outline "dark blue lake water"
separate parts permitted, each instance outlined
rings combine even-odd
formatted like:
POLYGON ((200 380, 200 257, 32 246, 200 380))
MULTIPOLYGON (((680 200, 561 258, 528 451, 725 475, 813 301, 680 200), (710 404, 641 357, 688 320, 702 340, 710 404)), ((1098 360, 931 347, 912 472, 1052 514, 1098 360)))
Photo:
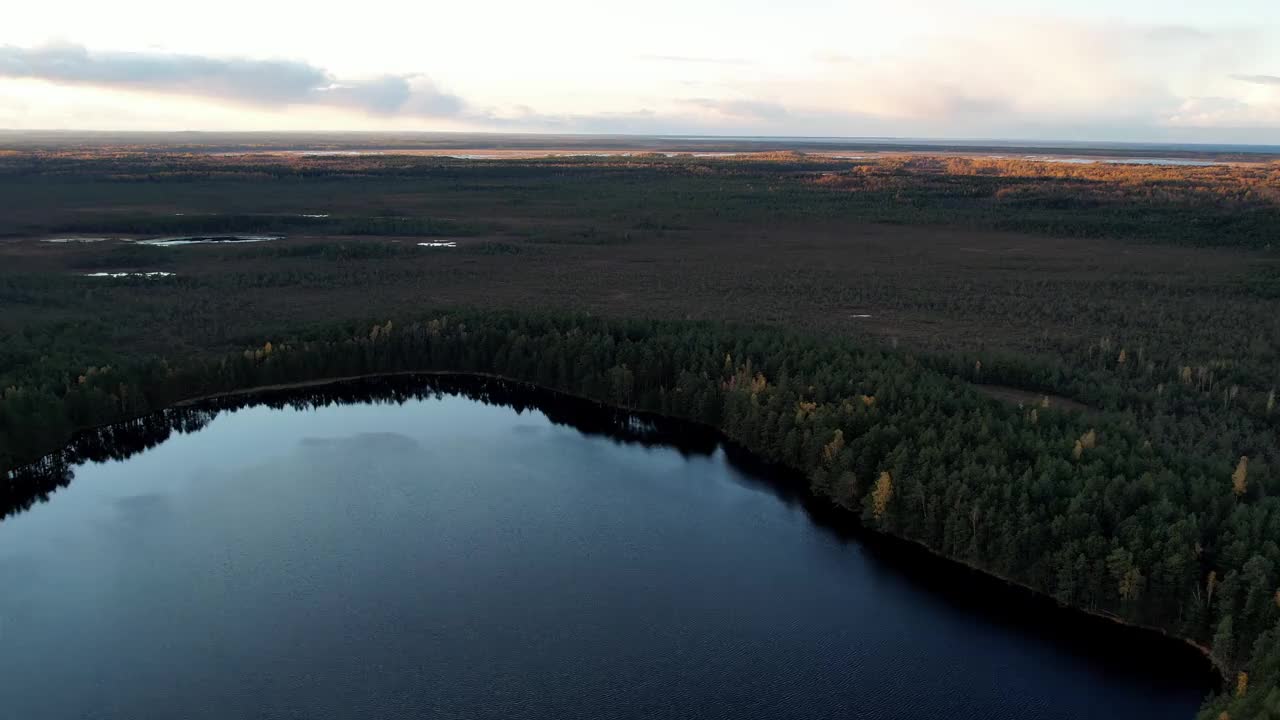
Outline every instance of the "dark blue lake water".
POLYGON ((402 402, 224 410, 198 428, 126 459, 74 467, 74 481, 43 502, 0 521, 0 718, 333 718, 945 718, 950 719, 1191 718, 1208 687, 1193 653, 1058 610, 917 553, 850 535, 813 516, 792 488, 706 438, 656 446, 649 421, 591 417, 589 408, 557 409, 551 415, 588 417, 590 430, 613 426, 613 437, 554 422, 537 407, 514 408, 445 393, 402 402))

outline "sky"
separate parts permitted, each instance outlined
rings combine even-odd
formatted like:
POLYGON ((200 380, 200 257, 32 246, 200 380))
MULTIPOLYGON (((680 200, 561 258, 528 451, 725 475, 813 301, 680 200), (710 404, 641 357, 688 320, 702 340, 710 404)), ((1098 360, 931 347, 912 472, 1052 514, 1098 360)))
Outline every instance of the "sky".
POLYGON ((155 0, 50 0, 7 7, 0 22, 0 128, 131 130, 396 130, 1183 142, 1280 144, 1280 2, 1273 0, 942 0, 880 2, 808 0, 527 0, 300 2, 233 0, 195 4, 155 0))

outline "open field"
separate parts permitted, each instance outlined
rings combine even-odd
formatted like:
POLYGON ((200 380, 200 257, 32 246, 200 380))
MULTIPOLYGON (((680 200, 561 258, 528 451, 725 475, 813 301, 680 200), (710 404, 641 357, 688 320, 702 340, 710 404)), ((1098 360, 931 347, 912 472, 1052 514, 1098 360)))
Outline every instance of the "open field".
MULTIPOLYGON (((164 270, 177 277, 144 289, 149 303, 197 296, 268 323, 391 314, 428 306, 545 307, 609 315, 772 322, 823 332, 836 332, 929 349, 1004 349, 1049 351, 1061 344, 1087 344, 1107 335, 1143 334, 1199 313, 1215 294, 1239 295, 1232 311, 1258 328, 1275 328, 1270 298, 1247 296, 1241 289, 1274 264, 1265 253, 1140 245, 1102 240, 1065 240, 1014 234, 872 224, 839 226, 828 224, 759 227, 731 224, 657 232, 547 225, 537 220, 506 217, 506 230, 471 236, 372 237, 293 234, 279 241, 238 245, 205 245, 151 250, 121 241, 55 244, 29 238, 0 240, 3 276, 40 277, 79 289, 83 299, 68 298, 64 311, 110 314, 109 298, 135 296, 142 289, 79 276, 87 272, 164 270), (456 241, 457 248, 419 247, 423 241, 456 241)), ((1 323, 29 326, 33 317, 9 314, 1 323)), ((141 328, 122 342, 147 344, 141 328)))

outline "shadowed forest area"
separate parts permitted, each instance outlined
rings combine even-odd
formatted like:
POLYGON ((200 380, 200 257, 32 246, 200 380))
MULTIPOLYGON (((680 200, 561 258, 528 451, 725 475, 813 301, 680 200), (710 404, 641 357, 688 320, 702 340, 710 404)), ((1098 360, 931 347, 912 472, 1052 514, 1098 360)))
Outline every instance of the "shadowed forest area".
POLYGON ((874 528, 1053 596, 1064 604, 1168 632, 1204 647, 1230 682, 1203 710, 1203 718, 1280 718, 1280 316, 1280 161, 1188 166, 1053 162, 947 154, 840 157, 820 150, 715 157, 641 152, 627 156, 479 160, 427 155, 217 154, 141 148, 13 147, 0 153, 0 467, 10 471, 0 517, 21 511, 70 481, 61 449, 79 429, 140 417, 187 399, 259 386, 382 372, 428 370, 493 373, 613 404, 705 422, 761 456, 803 472, 814 492, 874 528))

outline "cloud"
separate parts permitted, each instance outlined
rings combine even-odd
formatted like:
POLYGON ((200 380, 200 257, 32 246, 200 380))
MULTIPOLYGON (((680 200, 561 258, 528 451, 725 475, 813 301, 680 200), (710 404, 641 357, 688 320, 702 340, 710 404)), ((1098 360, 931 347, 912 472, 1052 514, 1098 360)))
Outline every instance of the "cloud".
POLYGON ((1258 75, 1232 74, 1230 78, 1240 81, 1253 84, 1266 85, 1280 85, 1280 76, 1270 75, 1258 75))
POLYGON ((786 108, 780 104, 768 101, 746 100, 723 100, 707 98, 696 98, 682 101, 685 104, 717 113, 728 117, 772 121, 785 119, 789 114, 786 108))
MULTIPOLYGON (((120 125, 153 123, 160 102, 142 119, 130 98, 110 98, 117 90, 142 91, 178 97, 165 124, 186 126, 219 123, 251 123, 258 127, 328 127, 417 129, 426 120, 456 129, 653 134, 868 136, 1090 140, 1227 139, 1280 143, 1280 75, 1255 74, 1275 44, 1265 28, 1216 26, 1213 30, 1166 24, 1016 16, 959 18, 934 29, 912 30, 905 40, 864 52, 838 43, 761 51, 726 49, 721 56, 696 54, 701 45, 689 44, 689 54, 602 55, 590 71, 577 72, 577 54, 546 72, 525 68, 527 83, 486 77, 486 64, 455 73, 478 81, 464 99, 415 74, 385 74, 367 78, 342 78, 320 65, 303 61, 208 57, 177 52, 95 52, 74 44, 25 48, 0 45, 0 78, 33 78, 57 85, 35 89, 28 114, 3 105, 33 90, 0 81, 0 110, 14 118, 0 123, 32 125, 58 108, 115 106, 120 125), (187 95, 210 99, 197 117, 179 100, 187 95), (360 118, 324 112, 330 108, 362 113, 360 118), (303 108, 287 115, 273 110, 303 108), (48 98, 64 101, 53 110, 48 98)), ((104 122, 88 110, 79 126, 104 122)))
POLYGON ((0 77, 43 80, 49 83, 210 98, 245 105, 271 108, 292 105, 322 105, 380 115, 405 114, 428 116, 451 116, 462 112, 463 100, 440 90, 428 79, 418 75, 384 75, 372 78, 340 81, 325 69, 300 61, 210 57, 169 53, 93 52, 76 44, 51 44, 37 47, 0 46, 0 77))
MULTIPOLYGON (((1195 27, 1132 22, 1013 17, 1002 19, 961 20, 937 32, 919 35, 901 49, 856 58, 825 48, 815 49, 803 74, 748 79, 732 88, 737 95, 773 100, 791 110, 788 125, 802 125, 805 118, 823 117, 829 134, 886 134, 915 137, 1021 138, 1028 137, 1089 140, 1156 140, 1176 128, 1180 134, 1202 131, 1207 139, 1228 128, 1257 128, 1251 137, 1267 137, 1266 128, 1280 109, 1272 97, 1245 92, 1228 78, 1246 62, 1254 62, 1268 44, 1265 32, 1248 28, 1220 28, 1210 31, 1195 27)), ((1237 78, 1270 84, 1269 75, 1237 78)))
POLYGON ((1221 97, 1200 97, 1185 99, 1177 110, 1169 118, 1170 124, 1191 126, 1218 123, 1224 118, 1235 117, 1250 110, 1250 106, 1246 103, 1237 99, 1221 97))
POLYGON ((1255 105, 1234 98, 1214 97, 1204 97, 1186 99, 1177 111, 1167 118, 1167 124, 1174 127, 1202 128, 1206 127, 1239 129, 1254 128, 1274 128, 1280 126, 1280 106, 1272 105, 1255 105))
POLYGON ((671 128, 671 117, 662 115, 648 108, 626 111, 614 111, 594 113, 572 113, 560 114, 539 112, 531 107, 520 105, 506 112, 496 109, 489 109, 469 113, 468 119, 486 128, 511 131, 574 132, 616 134, 652 134, 659 128, 671 128))
POLYGON ((915 52, 834 71, 853 106, 878 114, 939 124, 971 121, 994 126, 1008 119, 1054 118, 1058 121, 1090 118, 1105 121, 1124 116, 1165 111, 1178 105, 1163 75, 1177 63, 1188 63, 1202 54, 1197 44, 1208 42, 1200 32, 1172 27, 1136 27, 1064 22, 1009 21, 977 35, 963 30, 927 38, 915 52))
POLYGON ((856 63, 860 61, 858 57, 842 53, 830 51, 818 51, 813 54, 813 58, 816 62, 836 65, 856 63))
POLYGON ((638 57, 642 60, 661 62, 694 64, 750 65, 748 60, 740 58, 705 57, 695 56, 647 54, 638 57))
POLYGON ((1141 29, 1142 34, 1147 41, 1170 44, 1175 48, 1183 46, 1187 43, 1193 43, 1205 41, 1212 41, 1214 35, 1201 29, 1183 25, 1153 25, 1141 29))

